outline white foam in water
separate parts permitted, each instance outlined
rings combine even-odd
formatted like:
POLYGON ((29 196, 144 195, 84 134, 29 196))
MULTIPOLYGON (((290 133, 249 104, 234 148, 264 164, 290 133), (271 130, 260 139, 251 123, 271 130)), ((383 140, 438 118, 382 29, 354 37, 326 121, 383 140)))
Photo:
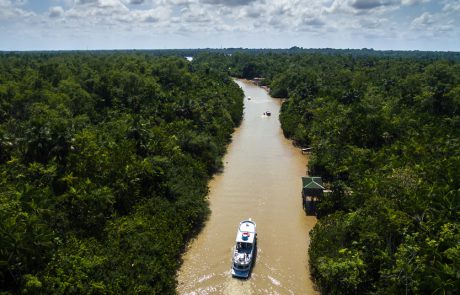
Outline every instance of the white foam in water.
POLYGON ((188 293, 183 294, 185 295, 203 295, 214 294, 218 291, 217 290, 215 287, 211 286, 206 288, 201 288, 195 291, 190 292, 188 293))
POLYGON ((244 294, 248 295, 253 294, 251 281, 247 281, 235 279, 229 279, 231 280, 227 281, 224 287, 222 294, 227 295, 239 295, 244 294))
POLYGON ((281 285, 280 281, 276 280, 276 279, 270 276, 268 276, 268 277, 272 283, 273 284, 277 286, 280 286, 281 285))
POLYGON ((199 278, 197 281, 200 283, 209 279, 213 277, 213 274, 209 274, 205 275, 199 278))

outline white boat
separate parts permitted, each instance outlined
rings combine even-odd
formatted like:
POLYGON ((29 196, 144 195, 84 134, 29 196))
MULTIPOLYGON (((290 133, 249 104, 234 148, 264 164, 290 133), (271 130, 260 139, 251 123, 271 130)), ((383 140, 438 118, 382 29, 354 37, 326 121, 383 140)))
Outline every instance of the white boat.
POLYGON ((248 278, 255 259, 256 250, 257 246, 257 242, 256 223, 249 218, 249 220, 245 220, 240 222, 237 232, 236 239, 236 243, 233 255, 232 262, 232 276, 244 278, 248 278))

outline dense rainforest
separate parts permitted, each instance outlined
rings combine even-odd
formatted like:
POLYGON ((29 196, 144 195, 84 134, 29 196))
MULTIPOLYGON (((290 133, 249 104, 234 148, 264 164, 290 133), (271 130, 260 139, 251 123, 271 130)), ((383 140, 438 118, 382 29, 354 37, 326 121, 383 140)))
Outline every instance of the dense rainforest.
POLYGON ((347 51, 323 54, 298 51, 294 54, 269 52, 258 54, 239 52, 230 55, 214 53, 201 54, 193 60, 203 68, 225 70, 235 76, 248 78, 263 77, 262 84, 267 85, 272 96, 285 98, 280 116, 284 134, 301 146, 312 148, 308 169, 310 175, 322 177, 333 192, 324 196, 317 206, 318 223, 310 234, 311 240, 309 251, 311 272, 322 294, 460 294, 460 64, 457 53, 386 54, 373 52, 352 55, 347 51))
POLYGON ((300 146, 312 148, 308 170, 309 175, 321 176, 333 192, 325 195, 317 206, 318 223, 312 232, 309 252, 311 272, 321 292, 327 294, 460 294, 460 54, 453 52, 420 52, 291 48, 284 50, 190 50, 0 53, 0 293, 49 294, 117 294, 122 293, 175 294, 175 274, 180 264, 180 254, 188 240, 199 230, 208 213, 206 199, 208 179, 221 168, 221 159, 234 127, 241 122, 244 95, 228 75, 245 78, 263 77, 262 84, 269 87, 271 95, 285 99, 280 117, 284 134, 300 146), (195 56, 191 64, 182 56, 195 56))
POLYGON ((209 211, 206 200, 207 183, 211 176, 222 167, 221 160, 233 130, 241 121, 243 109, 243 92, 224 72, 195 68, 182 57, 160 57, 142 52, 103 52, 13 53, 0 53, 0 293, 47 294, 175 294, 175 274, 180 264, 180 255, 187 241, 199 230, 209 211))

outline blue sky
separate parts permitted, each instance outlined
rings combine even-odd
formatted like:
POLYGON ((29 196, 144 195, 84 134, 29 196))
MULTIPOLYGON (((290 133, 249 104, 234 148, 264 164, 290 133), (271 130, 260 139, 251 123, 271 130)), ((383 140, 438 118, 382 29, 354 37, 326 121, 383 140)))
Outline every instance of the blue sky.
POLYGON ((309 48, 366 48, 398 50, 433 50, 460 51, 460 0, 0 0, 0 50, 140 49, 163 48, 208 48, 233 47, 256 48, 287 48, 294 46, 309 48))

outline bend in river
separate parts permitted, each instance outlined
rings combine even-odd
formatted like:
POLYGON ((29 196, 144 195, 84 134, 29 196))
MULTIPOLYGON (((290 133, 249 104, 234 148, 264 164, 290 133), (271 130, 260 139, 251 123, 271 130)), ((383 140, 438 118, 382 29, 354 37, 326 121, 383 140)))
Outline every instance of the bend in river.
POLYGON ((245 115, 241 126, 236 130, 224 160, 225 166, 223 173, 215 176, 210 183, 209 203, 212 212, 203 230, 192 243, 183 257, 184 262, 178 274, 178 293, 186 294, 317 294, 310 279, 308 267, 308 256, 309 232, 316 222, 316 218, 304 214, 301 202, 301 176, 305 176, 307 160, 283 135, 278 118, 281 102, 270 97, 265 90, 246 81, 237 80, 238 85, 245 91, 245 115), (257 223, 258 241, 257 259, 250 278, 246 280, 231 278, 231 259, 237 228, 240 221, 250 217, 257 223), (273 114, 269 117, 262 114, 268 110, 273 114))

